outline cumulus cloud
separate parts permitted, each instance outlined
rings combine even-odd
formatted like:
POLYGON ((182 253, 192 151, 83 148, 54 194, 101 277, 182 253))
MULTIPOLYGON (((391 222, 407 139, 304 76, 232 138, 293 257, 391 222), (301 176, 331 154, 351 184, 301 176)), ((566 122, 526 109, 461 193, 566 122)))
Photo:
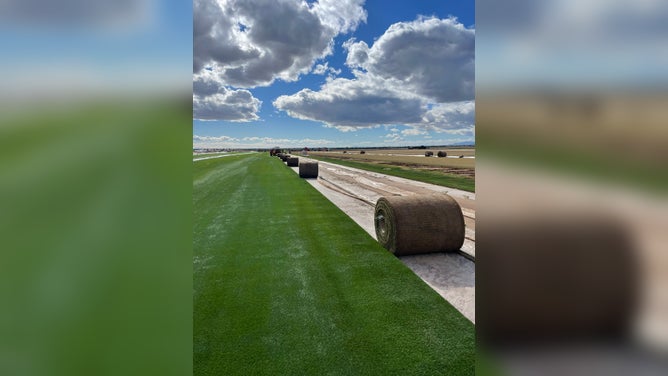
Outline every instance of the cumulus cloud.
MULTIPOLYGON (((363 7, 364 0, 322 0, 308 3, 301 0, 194 0, 193 5, 193 38, 194 104, 197 108, 198 119, 242 121, 256 120, 260 102, 247 89, 270 85, 278 79, 288 82, 297 80, 301 75, 310 72, 316 61, 332 54, 334 39, 337 35, 354 30, 360 23, 366 21, 367 14, 363 7), (207 84, 196 81, 203 76, 207 77, 207 84), (235 112, 230 103, 240 107, 235 112), (242 104, 244 98, 249 101, 242 104)), ((314 74, 327 74, 330 78, 338 75, 341 71, 329 67, 326 62, 313 69, 314 74)))
POLYGON ((320 75, 328 74, 329 78, 337 75, 341 73, 341 69, 336 69, 328 66, 328 62, 323 63, 325 64, 317 64, 313 70, 312 71, 313 74, 320 75))
POLYGON ((0 19, 5 24, 16 24, 42 27, 46 26, 70 28, 75 27, 85 27, 90 31, 119 27, 140 27, 148 23, 150 13, 153 9, 153 0, 118 0, 114 1, 102 0, 5 0, 0 3, 0 19))
POLYGON ((454 18, 442 19, 421 17, 411 22, 401 22, 391 25, 383 35, 370 47, 364 42, 351 39, 344 43, 344 48, 348 51, 346 65, 353 70, 354 78, 337 78, 328 80, 318 91, 304 89, 292 95, 279 96, 273 103, 276 108, 286 111, 291 117, 322 122, 327 126, 346 131, 381 125, 408 125, 416 129, 431 129, 441 132, 452 132, 462 128, 472 127, 474 123, 474 30, 465 27, 454 18))
POLYGON ((313 74, 322 75, 326 73, 328 68, 328 63, 324 63, 326 64, 319 64, 314 68, 312 72, 313 74))
POLYGON ((396 133, 391 133, 384 136, 385 140, 383 141, 386 143, 392 143, 402 141, 405 139, 400 135, 396 133))
POLYGON ((250 91, 243 89, 231 89, 224 86, 219 82, 209 76, 204 74, 196 76, 193 82, 193 118, 199 120, 222 120, 236 122, 247 122, 259 119, 258 112, 261 105, 261 101, 253 96, 250 91))
POLYGON ((409 129, 402 130, 401 133, 402 135, 409 136, 425 135, 428 133, 424 130, 422 130, 418 128, 407 128, 409 129))
POLYGON ((251 137, 236 138, 223 135, 219 136, 207 136, 193 135, 193 147, 198 148, 246 148, 250 149, 257 148, 270 148, 275 146, 279 146, 287 148, 302 148, 306 146, 310 148, 327 146, 333 144, 333 141, 322 139, 314 139, 308 138, 298 139, 263 137, 259 137, 255 136, 251 137))
POLYGON ((401 22, 391 25, 381 37, 370 47, 363 41, 349 41, 344 45, 349 53, 345 63, 352 68, 362 69, 374 75, 398 80, 411 89, 438 102, 470 100, 474 98, 474 73, 475 31, 465 27, 455 19, 420 18, 412 22, 401 22))
POLYGON ((205 136, 193 135, 193 141, 196 142, 237 142, 240 140, 239 139, 227 136, 205 136))
POLYGON ((370 76, 363 75, 355 79, 338 78, 325 83, 318 92, 306 88, 293 95, 284 95, 277 98, 273 103, 276 108, 286 111, 290 116, 301 119, 319 121, 323 122, 329 126, 350 130, 350 127, 373 127, 381 124, 385 125, 396 124, 417 123, 421 121, 422 109, 422 100, 418 97, 409 93, 399 91, 393 86, 387 86, 370 76))
POLYGON ((444 103, 436 105, 426 112, 423 117, 423 123, 431 125, 437 130, 444 131, 462 129, 473 127, 475 120, 475 101, 463 101, 465 102, 444 103))
POLYGON ((349 32, 366 20, 366 11, 362 8, 364 0, 321 0, 310 4, 300 0, 195 0, 193 8, 194 16, 194 51, 193 62, 194 74, 208 67, 218 74, 225 85, 247 88, 270 85, 276 78, 286 81, 296 81, 300 74, 308 73, 316 60, 331 55, 334 37, 341 33, 349 32))

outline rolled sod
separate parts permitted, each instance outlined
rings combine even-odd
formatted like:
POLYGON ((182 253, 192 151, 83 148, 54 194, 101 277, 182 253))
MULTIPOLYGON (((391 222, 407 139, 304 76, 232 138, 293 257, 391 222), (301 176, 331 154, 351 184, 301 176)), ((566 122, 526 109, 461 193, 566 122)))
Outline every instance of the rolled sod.
POLYGON ((287 158, 287 166, 292 167, 297 167, 299 164, 299 158, 297 157, 291 157, 287 158))
POLYGON ((317 178, 318 174, 318 162, 302 162, 300 163, 299 164, 299 176, 302 178, 317 178))
POLYGON ((465 228, 463 215, 460 206, 453 198, 446 194, 432 195, 395 196, 382 197, 377 201, 374 216, 375 227, 377 238, 381 245, 395 255, 403 255, 460 250, 464 240, 464 234, 465 228))
POLYGON ((543 341, 614 340, 623 339, 630 334, 639 300, 639 267, 638 252, 624 223, 610 216, 575 210, 565 215, 528 215, 524 218, 503 217, 486 219, 484 236, 476 240, 480 249, 490 250, 476 261, 476 271, 480 277, 476 282, 477 310, 478 338, 487 343, 500 344, 525 344, 543 341))

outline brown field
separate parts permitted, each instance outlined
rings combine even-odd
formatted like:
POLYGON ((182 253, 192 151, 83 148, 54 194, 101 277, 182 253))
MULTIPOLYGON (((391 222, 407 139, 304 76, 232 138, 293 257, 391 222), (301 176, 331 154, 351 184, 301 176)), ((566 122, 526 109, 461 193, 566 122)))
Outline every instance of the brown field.
MULTIPOLYGON (((369 149, 371 150, 363 149, 349 149, 347 153, 359 154, 360 150, 365 150, 366 154, 389 155, 406 155, 410 156, 413 155, 423 157, 425 152, 432 151, 435 156, 438 151, 443 151, 447 152, 448 156, 457 156, 461 155, 468 156, 475 156, 475 148, 444 148, 422 149, 403 149, 369 149)), ((343 151, 333 151, 340 153, 343 151)))
POLYGON ((439 150, 446 151, 449 156, 457 156, 461 155, 468 156, 475 156, 475 149, 468 149, 435 149, 417 150, 398 149, 378 150, 366 150, 364 155, 359 152, 364 149, 348 150, 345 154, 341 151, 317 152, 310 152, 311 155, 335 158, 340 158, 363 161, 376 162, 387 162, 392 164, 407 165, 416 165, 457 168, 475 168, 475 158, 439 158, 436 155, 439 150), (435 155, 432 157, 425 157, 424 153, 431 150, 435 155))
POLYGON ((438 151, 444 151, 448 153, 448 156, 475 156, 475 148, 440 148, 438 149, 374 149, 370 150, 360 149, 348 149, 345 154, 340 150, 325 152, 318 152, 314 151, 309 153, 309 155, 351 160, 362 162, 409 167, 428 170, 435 170, 469 176, 473 176, 475 169, 475 158, 440 158, 436 156, 438 151), (431 157, 424 157, 425 151, 432 151, 435 155, 431 157), (365 150, 365 154, 360 154, 360 150, 365 150))

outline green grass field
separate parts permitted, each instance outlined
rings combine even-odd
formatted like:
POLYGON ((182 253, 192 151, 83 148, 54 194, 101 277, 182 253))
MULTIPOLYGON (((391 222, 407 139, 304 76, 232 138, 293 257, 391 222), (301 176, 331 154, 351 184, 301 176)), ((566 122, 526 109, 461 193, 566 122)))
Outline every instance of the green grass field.
POLYGON ((412 168, 395 166, 384 165, 324 157, 311 155, 311 158, 323 161, 384 174, 405 178, 428 183, 463 190, 470 192, 475 192, 475 179, 461 176, 434 171, 420 170, 412 168))
POLYGON ((390 375, 473 375, 475 359, 474 325, 417 277, 395 257, 386 251, 348 217, 279 160, 262 153, 201 161, 193 165, 193 240, 193 367, 195 375, 390 375))
POLYGON ((219 152, 217 153, 209 153, 193 154, 193 160, 197 159, 206 158, 224 155, 230 155, 246 153, 248 152, 219 152))
POLYGON ((131 374, 168 376, 189 374, 192 369, 192 295, 191 162, 186 159, 192 147, 190 125, 192 116, 190 92, 172 97, 93 98, 89 101, 55 104, 38 100, 22 107, 0 109, 0 235, 2 242, 0 269, 0 375, 102 375, 131 374))

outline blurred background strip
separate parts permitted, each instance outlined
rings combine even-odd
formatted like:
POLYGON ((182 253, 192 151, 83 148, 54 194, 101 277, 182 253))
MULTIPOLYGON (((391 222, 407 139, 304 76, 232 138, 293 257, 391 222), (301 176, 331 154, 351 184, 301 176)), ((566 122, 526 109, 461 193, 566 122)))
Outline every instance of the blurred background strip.
POLYGON ((477 328, 481 359, 479 370, 495 374, 666 374, 668 345, 668 232, 668 168, 668 2, 656 0, 638 1, 551 0, 538 2, 519 0, 500 2, 481 0, 476 3, 477 192, 478 203, 477 224, 477 328))
POLYGON ((11 0, 0 3, 0 191, 0 375, 87 375, 142 374, 180 375, 192 373, 192 345, 191 161, 192 3, 188 1, 11 0))

